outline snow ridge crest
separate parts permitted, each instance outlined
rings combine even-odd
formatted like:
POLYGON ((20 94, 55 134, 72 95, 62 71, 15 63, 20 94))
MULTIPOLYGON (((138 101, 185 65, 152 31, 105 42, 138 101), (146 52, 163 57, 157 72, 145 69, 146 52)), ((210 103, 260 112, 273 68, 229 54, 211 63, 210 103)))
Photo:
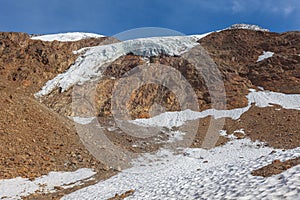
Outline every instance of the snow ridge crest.
POLYGON ((267 29, 265 29, 257 25, 255 25, 240 23, 242 24, 234 24, 224 30, 239 29, 244 29, 251 30, 260 31, 269 32, 269 30, 267 29))

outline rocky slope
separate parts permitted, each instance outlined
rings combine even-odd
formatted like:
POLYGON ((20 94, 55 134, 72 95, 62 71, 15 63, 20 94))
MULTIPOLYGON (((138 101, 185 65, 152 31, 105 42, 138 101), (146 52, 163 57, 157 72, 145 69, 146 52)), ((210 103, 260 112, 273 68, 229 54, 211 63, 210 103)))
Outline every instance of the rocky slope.
MULTIPOLYGON (((261 86, 268 90, 286 93, 300 93, 299 80, 299 60, 300 62, 299 52, 300 32, 290 32, 281 34, 268 32, 254 31, 235 29, 212 34, 204 38, 200 42, 204 48, 208 51, 212 58, 215 60, 222 71, 226 75, 226 79, 229 80, 231 75, 250 81, 252 85, 261 86), (273 56, 257 63, 258 58, 262 53, 264 51, 274 52, 273 56)), ((231 92, 230 88, 228 91, 231 92)))
POLYGON ((98 165, 101 169, 100 163, 91 156, 80 142, 72 123, 38 102, 33 95, 48 80, 67 69, 75 60, 77 56, 71 52, 87 46, 99 45, 105 38, 92 38, 74 42, 45 42, 38 40, 31 40, 28 34, 20 33, 0 33, 0 100, 1 104, 0 115, 0 144, 1 148, 0 169, 0 178, 9 178, 20 176, 34 178, 46 174, 51 171, 68 171, 84 167, 94 167, 98 165))
MULTIPOLYGON (((61 87, 54 87, 49 94, 41 95, 37 99, 33 96, 48 82, 78 64, 78 59, 84 59, 88 48, 76 54, 72 52, 87 47, 117 43, 116 39, 100 37, 68 42, 32 40, 29 35, 22 33, 0 33, 0 101, 1 105, 0 116, 0 179, 20 176, 34 178, 52 171, 68 171, 86 167, 108 170, 108 167, 98 161, 87 151, 77 135, 72 121, 67 118, 74 115, 72 108, 72 85, 64 91, 61 87)), ((201 45, 219 68, 226 92, 226 108, 231 109, 245 107, 248 103, 246 96, 251 88, 257 89, 261 87, 268 90, 290 94, 300 94, 300 32, 275 33, 262 30, 249 30, 249 28, 231 27, 230 29, 210 34, 202 38, 183 45, 183 48, 196 43, 201 45), (258 61, 263 52, 271 52, 272 56, 258 61)), ((128 72, 138 66, 149 63, 166 65, 177 69, 191 85, 196 93, 200 111, 211 108, 212 104, 208 89, 202 76, 190 62, 177 53, 173 55, 165 49, 145 55, 138 52, 128 52, 107 63, 106 68, 102 73, 97 85, 95 99, 87 99, 87 103, 93 103, 95 108, 93 114, 106 129, 106 134, 117 146, 136 153, 154 151, 159 147, 152 138, 143 139, 130 136, 118 129, 108 131, 114 123, 112 119, 111 106, 112 93, 119 80, 128 72), (140 143, 140 147, 133 147, 135 143, 140 143)), ((245 129, 245 135, 236 136, 240 139, 247 137, 253 140, 260 140, 275 148, 291 149, 300 146, 300 127, 298 122, 300 118, 300 110, 287 110, 279 106, 264 108, 253 107, 238 120, 227 119, 224 128, 229 135, 240 129, 245 129)), ((132 93, 126 106, 132 119, 152 117, 151 108, 154 104, 161 105, 167 111, 176 111, 181 110, 178 98, 170 89, 154 84, 145 84, 132 93)), ((199 129, 190 146, 194 147, 201 147, 206 131, 209 126, 210 116, 199 121, 199 129)), ((221 137, 216 145, 224 145, 229 138, 221 137)), ((176 81, 175 77, 167 80, 171 83, 176 81)), ((263 174, 270 175, 265 170, 273 167, 269 167, 264 170, 263 174)), ((178 94, 188 98, 187 94, 178 94)), ((299 162, 287 162, 290 165, 299 162)), ((162 141, 169 139, 162 137, 162 141)), ((124 92, 128 91, 125 85, 124 92)), ((253 174, 262 174, 257 171, 253 174)))
MULTIPOLYGON (((230 29, 217 33, 213 33, 198 41, 204 48, 215 62, 221 71, 225 86, 226 92, 226 105, 228 109, 243 107, 248 104, 245 96, 248 92, 248 88, 253 88, 260 86, 268 90, 286 93, 300 93, 299 80, 299 63, 300 59, 299 55, 299 32, 292 32, 280 34, 267 32, 241 29, 230 29), (257 62, 258 58, 264 51, 274 52, 274 56, 264 60, 257 62)), ((103 81, 99 82, 97 91, 98 93, 96 106, 98 112, 94 114, 101 116, 110 114, 110 103, 111 93, 115 84, 124 74, 137 66, 145 63, 141 56, 127 55, 119 58, 108 65, 104 73, 103 81)), ((169 91, 160 87, 152 85, 145 85, 142 89, 133 94, 128 107, 133 118, 149 116, 149 112, 150 108, 155 102, 164 106, 169 111, 180 110, 179 105, 174 95, 169 91)), ((174 67, 186 78, 195 90, 201 111, 210 107, 211 101, 205 81, 193 66, 185 59, 161 54, 157 56, 151 56, 149 62, 155 64, 161 64, 174 67)), ((70 106, 72 88, 64 93, 60 93, 58 88, 47 96, 42 98, 42 101, 57 112, 70 117, 72 113, 70 106)))

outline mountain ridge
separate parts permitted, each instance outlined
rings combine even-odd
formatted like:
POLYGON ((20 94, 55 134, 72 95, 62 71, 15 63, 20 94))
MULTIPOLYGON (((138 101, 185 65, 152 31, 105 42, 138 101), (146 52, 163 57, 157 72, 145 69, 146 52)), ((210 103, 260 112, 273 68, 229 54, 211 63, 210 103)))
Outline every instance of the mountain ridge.
MULTIPOLYGON (((110 47, 122 42, 110 37, 86 38, 82 40, 68 42, 32 40, 28 34, 22 33, 1 33, 0 35, 0 88, 1 94, 0 101, 3 106, 0 115, 5 117, 0 118, 0 145, 2 149, 3 156, 0 160, 0 178, 28 177, 32 179, 53 171, 72 171, 83 167, 94 168, 100 174, 113 173, 118 170, 96 160, 81 142, 73 123, 68 117, 75 117, 72 108, 72 86, 64 91, 58 84, 51 92, 36 99, 33 95, 40 91, 47 82, 66 72, 75 64, 77 59, 91 49, 101 49, 101 47, 91 47, 104 44, 110 47)), ((201 45, 220 70, 226 91, 226 108, 232 110, 248 106, 247 96, 252 89, 268 94, 275 92, 282 94, 300 94, 300 31, 277 33, 236 28, 211 33, 202 37, 192 39, 182 50, 190 51, 190 46, 201 45), (270 52, 267 57, 264 52, 270 52), (262 56, 261 60, 257 59, 262 56)), ((114 87, 125 74, 140 65, 164 65, 171 66, 182 74, 192 86, 198 98, 199 112, 211 109, 211 97, 203 79, 192 64, 183 58, 171 48, 169 54, 162 50, 162 43, 155 45, 160 51, 146 55, 127 51, 104 65, 105 69, 101 74, 102 78, 98 81, 96 99, 88 99, 97 103, 94 116, 104 128, 106 136, 117 146, 135 153, 154 152, 161 146, 149 138, 144 140, 130 136, 115 127, 111 110, 111 100, 114 87)), ((278 105, 262 107, 251 104, 249 110, 238 119, 226 118, 224 128, 228 135, 233 135, 239 139, 248 138, 253 141, 260 140, 273 148, 292 149, 300 146, 299 110, 293 109, 287 109, 278 105), (244 135, 234 131, 244 129, 244 135)), ((146 84, 138 90, 133 92, 127 107, 133 120, 141 118, 151 119, 152 105, 158 104, 168 112, 180 111, 181 107, 175 94, 167 88, 152 84, 146 84)), ((213 117, 209 116, 199 120, 199 127, 190 145, 194 148, 201 148, 204 141, 206 132, 213 117)), ((215 145, 220 146, 227 144, 230 139, 224 135, 220 137, 215 145)), ((170 136, 162 134, 160 143, 166 142, 170 136)), ((275 172, 269 166, 267 176, 275 172)), ((175 45, 174 40, 169 40, 169 44, 174 44, 177 48, 181 45, 175 45)), ((79 63, 77 67, 83 66, 79 63)))

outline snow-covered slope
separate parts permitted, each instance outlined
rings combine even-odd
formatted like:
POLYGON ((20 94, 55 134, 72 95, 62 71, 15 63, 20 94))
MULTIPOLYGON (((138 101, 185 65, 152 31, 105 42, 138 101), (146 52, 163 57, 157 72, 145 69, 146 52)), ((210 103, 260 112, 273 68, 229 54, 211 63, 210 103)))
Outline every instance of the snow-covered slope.
POLYGON ((50 42, 55 40, 63 42, 72 41, 77 41, 88 38, 95 38, 104 37, 106 36, 92 33, 72 32, 69 32, 71 33, 64 33, 54 34, 50 34, 38 36, 31 37, 31 39, 35 40, 50 41, 50 42))
POLYGON ((38 191, 47 193, 56 192, 58 187, 65 188, 71 188, 77 185, 80 185, 85 180, 91 177, 97 173, 91 169, 84 168, 73 172, 51 172, 48 174, 31 181, 27 178, 23 178, 19 177, 11 179, 0 180, 0 199, 12 200, 21 199, 24 197, 37 192, 38 191))
MULTIPOLYGON (((134 167, 123 171, 108 180, 102 181, 97 184, 77 191, 62 198, 63 200, 76 199, 107 199, 130 190, 135 190, 134 194, 125 199, 250 199, 300 199, 299 189, 300 183, 299 165, 291 168, 280 174, 266 178, 258 176, 251 175, 252 171, 267 165, 278 159, 283 161, 300 157, 300 147, 288 150, 274 149, 263 143, 250 141, 250 139, 235 140, 237 138, 228 136, 231 141, 225 145, 208 150, 199 148, 189 148, 183 149, 184 154, 174 155, 166 149, 162 149, 155 154, 146 153, 132 162, 134 167)), ((171 128, 175 126, 181 126, 185 121, 205 117, 212 114, 215 118, 226 117, 230 117, 234 119, 239 119, 240 115, 247 111, 253 103, 259 107, 266 107, 275 104, 279 105, 286 109, 293 109, 300 110, 300 94, 286 94, 267 91, 259 91, 251 90, 247 96, 248 100, 248 107, 226 111, 206 110, 202 112, 196 112, 189 110, 178 112, 167 112, 149 119, 138 119, 131 122, 145 126, 163 126, 171 128)), ((226 136, 226 132, 220 129, 220 135, 226 136)), ((244 134, 244 130, 237 130, 233 132, 239 132, 244 134)))
MULTIPOLYGON (((127 54, 132 53, 136 55, 147 57, 154 56, 161 54, 165 54, 170 56, 181 55, 197 45, 199 45, 196 41, 214 32, 209 32, 209 33, 187 36, 180 36, 158 37, 129 40, 123 42, 100 46, 84 48, 73 53, 83 53, 69 69, 64 73, 59 75, 46 83, 42 90, 35 94, 36 97, 41 97, 50 93, 56 88, 59 87, 64 91, 65 91, 75 84, 81 84, 96 77, 101 78, 103 65, 112 62, 118 58, 127 54)), ((50 41, 56 40, 63 41, 74 41, 89 37, 105 37, 101 35, 86 33, 64 33, 62 34, 55 34, 32 37, 31 39, 50 41)), ((267 30, 255 25, 241 24, 235 24, 227 29, 249 29, 259 31, 267 31, 267 30)))
POLYGON ((300 196, 299 191, 300 180, 299 176, 300 166, 292 168, 281 174, 267 178, 252 176, 251 171, 257 169, 270 163, 276 159, 286 160, 300 156, 300 148, 284 151, 279 149, 272 153, 273 149, 260 144, 251 142, 248 138, 241 140, 234 140, 223 146, 209 150, 199 149, 186 149, 184 155, 173 155, 165 151, 159 152, 156 156, 145 154, 145 160, 141 159, 142 165, 126 170, 107 180, 102 181, 95 185, 79 190, 62 198, 64 200, 83 199, 107 199, 112 197, 116 194, 120 194, 130 190, 135 190, 135 194, 125 199, 250 199, 299 199, 300 196), (144 163, 147 158, 160 160, 159 164, 144 163))
POLYGON ((261 27, 256 25, 246 24, 234 24, 227 28, 228 29, 245 29, 258 31, 262 31, 269 32, 269 30, 267 29, 265 29, 261 27))
POLYGON ((94 78, 101 78, 103 71, 103 65, 112 62, 118 58, 127 54, 132 53, 135 55, 137 55, 145 57, 156 56, 160 54, 170 55, 171 56, 180 55, 199 44, 197 42, 202 35, 195 35, 193 36, 179 36, 169 37, 147 38, 138 39, 132 40, 106 45, 87 48, 80 50, 80 52, 85 52, 76 60, 75 64, 70 67, 66 72, 57 76, 53 79, 47 82, 45 86, 42 89, 42 90, 35 94, 36 97, 40 97, 48 94, 56 88, 58 87, 62 88, 62 91, 65 91, 75 84, 81 84, 94 78))
POLYGON ((166 112, 149 119, 136 119, 129 122, 143 126, 152 126, 167 127, 169 128, 182 126, 185 122, 198 119, 207 117, 208 116, 212 116, 216 119, 226 117, 231 118, 235 120, 239 119, 242 114, 248 111, 253 103, 259 107, 267 107, 273 104, 279 105, 286 109, 291 109, 300 110, 300 104, 299 106, 300 98, 300 94, 286 94, 267 91, 260 91, 250 90, 250 92, 247 96, 248 100, 248 106, 241 108, 234 109, 230 110, 220 110, 210 109, 200 112, 190 110, 186 110, 177 112, 166 112))

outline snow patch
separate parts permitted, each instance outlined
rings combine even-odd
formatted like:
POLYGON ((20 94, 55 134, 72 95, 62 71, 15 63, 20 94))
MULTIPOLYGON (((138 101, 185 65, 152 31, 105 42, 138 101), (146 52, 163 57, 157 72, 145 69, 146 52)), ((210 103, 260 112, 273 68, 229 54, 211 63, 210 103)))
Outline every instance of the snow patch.
POLYGON ((226 29, 244 29, 251 30, 260 31, 269 32, 269 30, 267 29, 265 29, 261 27, 256 25, 246 24, 236 24, 232 25, 226 29))
POLYGON ((263 54, 259 56, 256 62, 259 62, 268 58, 272 57, 274 54, 274 52, 267 51, 263 51, 263 54))
POLYGON ((78 123, 79 124, 85 125, 89 124, 95 119, 97 118, 95 117, 81 117, 75 116, 77 117, 69 117, 74 120, 74 122, 78 123))
POLYGON ((44 35, 31 37, 32 40, 38 40, 47 41, 51 42, 55 40, 63 42, 73 41, 77 41, 88 38, 99 38, 104 37, 106 36, 102 35, 91 33, 73 32, 69 33, 68 33, 50 34, 44 35))
POLYGON ((202 34, 197 34, 189 36, 192 37, 196 39, 197 40, 199 40, 215 32, 220 32, 220 29, 219 31, 215 31, 202 34))
POLYGON ((266 91, 256 91, 252 88, 247 96, 248 104, 246 107, 229 110, 222 110, 210 109, 200 112, 189 110, 180 111, 176 112, 166 112, 156 116, 152 118, 144 119, 140 119, 130 120, 131 123, 147 127, 149 126, 152 127, 158 126, 159 127, 166 127, 170 129, 173 127, 177 127, 182 126, 185 122, 198 119, 207 117, 212 115, 216 119, 227 117, 235 120, 239 119, 241 115, 249 110, 252 103, 259 107, 268 107, 274 104, 279 105, 286 109, 291 109, 300 110, 300 94, 286 94, 274 92, 266 91))
POLYGON ((107 180, 99 182, 95 185, 87 187, 65 196, 62 200, 81 199, 107 199, 112 197, 116 194, 120 194, 130 190, 135 190, 134 194, 125 199, 222 199, 239 199, 243 197, 245 199, 287 199, 296 199, 300 196, 297 188, 300 183, 300 166, 293 167, 281 174, 266 178, 250 175, 252 171, 268 164, 277 159, 285 160, 300 156, 300 148, 285 151, 277 149, 275 153, 271 153, 274 149, 265 146, 258 142, 252 142, 248 139, 230 141, 225 145, 208 150, 202 149, 186 149, 184 154, 174 155, 166 150, 162 150, 155 154, 146 154, 137 161, 135 167, 125 170, 107 180), (143 166, 139 164, 149 162, 151 163, 143 166))
POLYGON ((56 191, 55 187, 61 187, 65 189, 73 187, 81 184, 83 180, 87 179, 96 174, 92 169, 83 168, 78 170, 74 172, 51 172, 47 175, 37 178, 33 181, 28 180, 30 179, 18 177, 13 179, 8 179, 0 180, 0 199, 5 199, 10 200, 21 199, 21 198, 37 192, 51 193, 56 191))
POLYGON ((167 142, 169 143, 173 143, 177 141, 181 141, 183 140, 183 136, 187 134, 186 133, 179 131, 164 131, 162 132, 168 136, 168 140, 167 142))
POLYGON ((78 50, 84 52, 69 69, 65 72, 57 76, 53 79, 48 81, 41 91, 35 94, 35 97, 41 97, 50 93, 56 88, 60 87, 63 92, 67 90, 72 86, 76 84, 82 84, 92 79, 96 79, 101 78, 104 69, 105 69, 104 65, 112 62, 118 58, 127 54, 132 53, 135 55, 146 57, 157 56, 161 54, 165 54, 171 56, 178 56, 186 52, 190 49, 198 45, 197 41, 197 37, 187 36, 178 36, 174 37, 169 37, 147 38, 138 39, 132 40, 106 45, 86 48, 83 50, 78 50))
POLYGON ((245 135, 245 133, 244 129, 238 129, 240 130, 235 130, 234 133, 240 133, 245 135))
MULTIPOLYGON (((229 134, 229 136, 226 130, 222 130, 220 131, 219 132, 220 135, 229 139, 232 140, 238 139, 238 137, 233 134, 229 134)), ((234 133, 240 133, 245 135, 244 129, 239 129, 241 130, 235 130, 234 133)))
POLYGON ((249 95, 248 93, 247 97, 250 103, 255 103, 256 106, 261 107, 266 107, 273 106, 272 104, 280 105, 282 107, 286 109, 291 109, 300 110, 300 94, 287 94, 269 91, 258 91, 258 92, 253 89, 251 89, 249 95))
POLYGON ((226 137, 224 136, 228 136, 227 131, 225 130, 220 130, 219 133, 220 135, 226 137))

